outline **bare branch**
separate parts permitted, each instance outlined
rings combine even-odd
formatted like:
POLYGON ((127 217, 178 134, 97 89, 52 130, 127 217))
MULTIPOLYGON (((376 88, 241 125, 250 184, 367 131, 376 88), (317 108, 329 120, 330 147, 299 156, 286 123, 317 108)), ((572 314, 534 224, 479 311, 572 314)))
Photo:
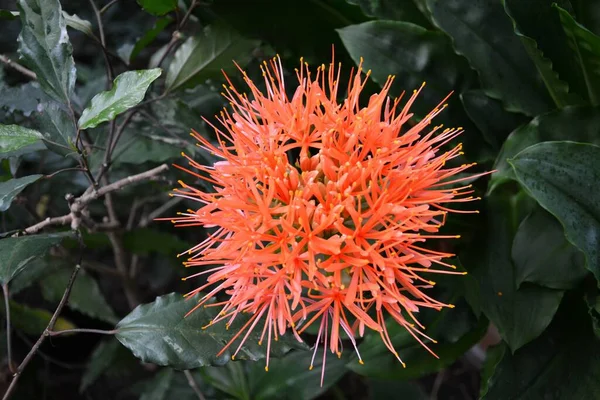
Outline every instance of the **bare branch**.
POLYGON ((2 285, 2 289, 4 297, 5 303, 6 327, 7 349, 7 356, 9 369, 12 373, 16 372, 13 365, 12 353, 11 330, 12 330, 11 323, 11 319, 9 299, 9 295, 8 284, 6 283, 2 285))
POLYGON ((0 54, 0 62, 16 70, 33 80, 36 80, 37 78, 36 74, 32 71, 21 65, 13 61, 6 56, 2 54, 0 54))
POLYGON ((183 372, 187 379, 189 385, 192 389, 198 398, 200 400, 206 400, 205 397, 198 386, 193 376, 189 370, 184 370, 183 372))

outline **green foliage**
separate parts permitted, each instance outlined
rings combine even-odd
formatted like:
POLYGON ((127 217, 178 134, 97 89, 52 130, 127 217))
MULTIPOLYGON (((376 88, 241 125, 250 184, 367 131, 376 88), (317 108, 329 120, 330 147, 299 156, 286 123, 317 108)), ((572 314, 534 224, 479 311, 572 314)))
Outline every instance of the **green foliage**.
MULTIPOLYGON (((600 163, 600 4, 596 1, 546 0, 288 0, 238 1, 157 0, 70 2, 55 0, 19 0, 0 13, 3 28, 0 79, 0 283, 8 294, 7 307, 1 306, 0 365, 6 372, 9 341, 15 365, 44 331, 67 288, 73 267, 82 267, 52 331, 82 328, 110 335, 52 333, 25 368, 12 398, 107 398, 155 400, 289 399, 478 398, 487 399, 591 399, 599 397, 600 277, 600 163), (213 228, 172 229, 169 218, 198 210, 198 201, 167 196, 179 180, 210 192, 216 190, 203 169, 190 168, 182 151, 208 170, 219 159, 188 136, 192 129, 215 146, 228 145, 227 138, 214 136, 220 110, 230 105, 221 95, 223 84, 247 93, 238 65, 260 89, 265 89, 261 65, 279 53, 288 99, 294 96, 297 62, 307 62, 315 75, 317 66, 333 61, 341 64, 338 95, 341 102, 346 95, 348 72, 360 65, 368 72, 359 106, 363 106, 393 76, 389 94, 401 111, 413 91, 426 83, 410 110, 409 128, 442 103, 448 103, 434 123, 463 128, 464 153, 447 162, 453 167, 477 161, 472 170, 483 174, 468 183, 478 203, 441 205, 461 211, 479 209, 481 214, 448 213, 442 233, 462 238, 425 244, 429 250, 459 254, 449 262, 468 275, 435 275, 436 286, 426 290, 432 298, 457 304, 454 308, 420 310, 417 316, 430 340, 419 336, 436 355, 432 355, 394 320, 387 321, 389 340, 407 366, 403 367, 376 332, 355 333, 361 364, 347 335, 340 334, 344 352, 339 357, 317 338, 315 323, 301 335, 306 347, 289 332, 271 341, 269 372, 265 372, 267 348, 261 321, 247 338, 233 363, 231 357, 244 335, 235 336, 252 315, 245 312, 206 328, 222 307, 202 307, 186 316, 198 299, 180 296, 206 283, 206 275, 186 278, 220 264, 184 269, 177 258, 215 232, 213 228), (327 369, 321 386, 321 368, 325 351, 327 369), (500 344, 485 349, 492 340, 497 329, 500 344), (85 365, 80 374, 66 368, 72 365, 85 365), (5 329, 9 308, 11 330, 5 329), (233 345, 216 356, 232 338, 233 345), (315 360, 308 346, 317 346, 315 360)), ((210 304, 228 300, 225 292, 210 304)))
MULTIPOLYGON (((153 303, 139 306, 117 324, 117 339, 145 362, 150 362, 160 365, 167 365, 180 369, 191 369, 208 365, 222 365, 231 359, 233 352, 228 350, 217 356, 221 350, 247 322, 248 317, 244 315, 237 316, 234 322, 229 326, 222 322, 206 326, 220 312, 217 307, 202 307, 183 318, 197 304, 197 298, 184 298, 181 294, 174 293, 157 298, 153 303)), ((236 357, 242 360, 247 359, 255 361, 266 356, 266 345, 259 346, 260 332, 252 332, 236 357)), ((271 355, 282 355, 294 348, 304 348, 290 334, 271 344, 271 355)), ((231 344, 231 349, 236 349, 239 345, 239 339, 231 344)))

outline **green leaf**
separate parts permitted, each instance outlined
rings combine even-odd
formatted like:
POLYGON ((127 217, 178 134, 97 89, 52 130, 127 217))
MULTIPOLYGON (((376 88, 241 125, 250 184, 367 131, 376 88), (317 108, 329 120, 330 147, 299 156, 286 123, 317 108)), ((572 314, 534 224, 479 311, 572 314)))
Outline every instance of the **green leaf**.
POLYGON ((20 13, 15 11, 3 10, 4 9, 0 10, 0 18, 6 20, 11 20, 18 19, 20 13))
POLYGON ((157 19, 154 25, 150 30, 146 31, 142 37, 138 39, 132 49, 127 61, 130 62, 136 59, 140 52, 153 42, 156 38, 174 19, 169 16, 157 19))
MULTIPOLYGON (((233 337, 248 319, 246 315, 238 315, 229 329, 225 329, 225 322, 218 323, 203 329, 220 311, 215 307, 199 308, 188 316, 184 317, 197 303, 192 299, 184 299, 181 294, 174 293, 158 298, 152 303, 139 306, 117 324, 117 339, 143 361, 180 369, 191 369, 207 365, 223 365, 232 358, 229 349, 220 356, 216 355, 233 337)), ((257 345, 261 332, 254 330, 250 335, 236 358, 255 360, 266 357, 266 346, 257 345)), ((271 356, 281 356, 294 347, 299 348, 305 347, 287 334, 271 344, 271 356)), ((238 340, 231 345, 234 350, 237 346, 238 340)))
MULTIPOLYGON (((44 331, 51 319, 52 313, 46 310, 37 308, 32 308, 10 300, 10 309, 12 325, 17 329, 28 335, 39 335, 44 331)), ((71 322, 63 317, 59 317, 56 322, 55 326, 53 330, 58 331, 77 328, 72 322, 71 322)), ((5 316, 5 307, 0 307, 0 313, 5 316)))
POLYGON ((500 100, 508 111, 519 112, 532 116, 552 109, 552 101, 538 75, 535 67, 516 36, 500 1, 472 0, 427 0, 435 23, 452 37, 455 50, 467 58, 474 69, 478 72, 483 88, 488 96, 500 100))
POLYGON ((374 17, 381 19, 410 22, 427 28, 430 24, 428 20, 414 3, 410 1, 400 2, 393 0, 347 0, 348 3, 360 6, 360 7, 367 16, 374 17))
POLYGON ((154 377, 153 381, 146 389, 140 398, 140 400, 167 400, 166 396, 172 384, 175 375, 175 371, 170 368, 164 368, 157 373, 154 377))
POLYGON ((482 371, 481 372, 481 377, 480 398, 484 398, 488 391, 490 382, 495 372, 498 365, 503 358, 507 348, 506 344, 501 341, 498 345, 488 348, 486 352, 486 355, 482 371))
MULTIPOLYGON (((114 324, 119 321, 112 309, 106 301, 95 279, 82 270, 79 274, 72 288, 68 306, 88 316, 114 324)), ((46 301, 56 304, 60 301, 72 273, 69 269, 63 268, 47 276, 40 282, 42 294, 46 301)))
POLYGON ((338 357, 327 349, 318 348, 313 369, 308 369, 311 363, 312 351, 294 351, 279 359, 270 359, 269 371, 265 373, 263 366, 254 362, 250 367, 249 376, 252 383, 252 400, 271 400, 280 399, 282 393, 286 393, 286 399, 293 400, 309 400, 317 398, 344 376, 348 371, 345 366, 348 360, 347 356, 338 357), (325 367, 325 374, 322 387, 321 382, 322 357, 323 351, 328 352, 325 367))
POLYGON ((600 195, 595 186, 600 180, 600 146, 570 142, 546 142, 529 147, 521 152, 510 162, 518 180, 537 201, 560 221, 564 228, 567 239, 585 254, 587 268, 595 275, 596 279, 600 279, 600 241, 600 195))
POLYGON ((52 99, 42 91, 38 82, 36 81, 12 87, 10 86, 6 86, 0 83, 0 109, 3 109, 12 115, 16 111, 21 113, 28 118, 32 113, 37 111, 39 102, 48 101, 52 99))
POLYGON ((19 237, 12 237, 0 240, 0 252, 3 256, 0 260, 0 284, 7 284, 27 266, 29 262, 35 258, 43 255, 52 247, 58 244, 65 238, 72 236, 72 232, 36 235, 19 237))
POLYGON ((118 350, 122 348, 119 342, 113 338, 101 342, 94 350, 87 364, 80 383, 80 392, 84 391, 98 379, 113 363, 116 357, 118 350))
POLYGON ((512 257, 515 267, 516 285, 520 286, 523 282, 530 282, 546 287, 557 289, 571 289, 578 285, 588 272, 585 268, 583 254, 566 240, 563 230, 559 222, 544 210, 538 207, 521 223, 515 235, 512 247, 512 257))
POLYGON ((94 128, 101 123, 112 120, 118 115, 140 103, 143 99, 151 83, 161 75, 162 71, 160 68, 146 70, 128 71, 117 76, 110 91, 101 92, 92 98, 91 103, 83 112, 78 122, 80 129, 94 128))
POLYGON ((171 233, 147 228, 141 228, 126 232, 123 239, 124 245, 126 249, 136 254, 143 255, 148 255, 153 253, 157 253, 169 256, 183 252, 191 247, 188 243, 182 240, 177 236, 171 233))
POLYGON ((155 15, 163 15, 172 11, 177 8, 177 0, 137 0, 138 4, 147 12, 155 15))
POLYGON ((208 26, 202 35, 190 37, 177 50, 167 72, 166 83, 166 91, 171 91, 181 88, 194 86, 208 79, 222 76, 222 71, 231 71, 235 69, 234 60, 243 68, 249 60, 251 51, 258 45, 257 41, 245 39, 232 29, 220 24, 208 26))
POLYGON ((461 93, 460 98, 463 104, 465 111, 470 118, 481 132, 485 140, 495 149, 499 149, 510 132, 520 125, 526 122, 527 118, 522 114, 509 112, 504 109, 501 102, 486 95, 483 90, 477 89, 461 93))
POLYGON ((0 159, 3 159, 11 157, 16 157, 34 150, 39 147, 42 137, 40 133, 34 130, 16 125, 4 125, 0 124, 0 159))
POLYGON ((486 219, 476 224, 480 231, 476 233, 479 238, 461 253, 461 259, 466 267, 479 284, 479 300, 483 313, 497 328, 500 335, 514 351, 539 336, 550 323, 563 297, 563 291, 546 288, 531 284, 524 284, 517 288, 515 268, 511 256, 513 238, 520 222, 535 204, 532 199, 521 192, 515 195, 502 193, 487 198, 485 211, 486 219))
POLYGON ((406 400, 427 400, 431 397, 426 393, 418 382, 406 381, 395 381, 370 379, 367 381, 369 388, 370 399, 391 399, 396 398, 406 400))
MULTIPOLYGON (((435 357, 414 340, 404 328, 400 327, 401 331, 399 335, 393 335, 392 340, 401 358, 407 364, 405 369, 381 341, 379 335, 373 335, 372 339, 376 344, 364 341, 359 348, 364 361, 364 365, 359 363, 356 359, 346 365, 349 369, 360 375, 380 379, 407 380, 416 379, 444 369, 452 364, 481 339, 487 330, 488 322, 486 318, 480 318, 476 325, 457 335, 453 335, 446 340, 438 340, 438 343, 430 345, 431 349, 439 358, 435 357)), ((431 330, 443 331, 445 326, 456 326, 457 322, 455 310, 444 310, 444 314, 432 324, 428 326, 427 335, 432 335, 431 330)), ((436 340, 441 338, 434 334, 436 340)))
POLYGON ((65 19, 61 9, 59 0, 19 0, 18 4, 22 25, 22 30, 19 36, 19 53, 25 64, 35 72, 42 88, 48 95, 63 103, 69 103, 76 80, 76 72, 72 54, 72 48, 68 38, 65 19))
MULTIPOLYGON (((175 158, 181 157, 181 153, 184 148, 178 139, 166 138, 155 136, 149 136, 133 133, 133 128, 131 127, 123 135, 113 153, 113 164, 141 164, 147 162, 151 162, 160 163, 175 158)), ((95 158, 92 159, 91 165, 100 165, 102 155, 98 154, 95 158)))
POLYGON ((534 144, 545 141, 570 140, 600 144, 600 137, 597 132, 600 125, 600 108, 594 107, 568 107, 566 108, 536 117, 529 123, 518 128, 509 135, 497 157, 494 169, 489 185, 488 194, 492 192, 504 182, 516 179, 514 173, 507 161, 526 148, 534 144))
MULTIPOLYGON (((568 45, 567 38, 562 28, 560 20, 550 5, 557 0, 532 0, 526 3, 518 0, 503 0, 505 10, 513 24, 515 34, 519 37, 525 48, 538 70, 551 97, 559 108, 569 105, 584 104, 583 97, 586 96, 585 85, 580 74, 574 73, 578 69, 577 64, 568 45)), ((568 5, 569 0, 559 0, 561 4, 568 5)))
POLYGON ((558 11, 565 33, 569 39, 569 43, 575 54, 583 75, 588 95, 592 105, 600 105, 600 37, 596 35, 575 21, 571 15, 565 10, 555 5, 554 6, 558 11))
POLYGON ((506 351, 500 363, 496 366, 494 374, 489 381, 488 390, 483 397, 484 400, 501 400, 512 399, 516 400, 535 399, 594 399, 600 397, 600 388, 598 384, 600 377, 600 362, 597 355, 600 351, 600 341, 594 335, 584 305, 579 302, 562 308, 556 319, 546 332, 536 340, 512 354, 506 351))
POLYGON ((48 275, 65 266, 65 264, 54 258, 48 258, 38 257, 27 263, 27 266, 10 281, 10 292, 13 296, 36 283, 41 279, 48 275))
MULTIPOLYGON (((39 104, 41 109, 39 116, 39 130, 46 135, 48 139, 56 143, 68 146, 75 142, 76 134, 76 127, 72 118, 68 110, 62 105, 56 102, 47 102, 39 104)), ((68 149, 64 149, 63 153, 70 151, 68 149)))
POLYGON ((20 178, 12 179, 0 183, 0 213, 8 210, 12 202, 17 195, 29 185, 34 182, 41 178, 44 175, 37 174, 20 178))
MULTIPOLYGON (((249 400, 253 398, 250 389, 248 378, 246 375, 246 364, 242 362, 232 362, 220 367, 205 367, 197 370, 202 374, 203 381, 204 380, 211 386, 237 399, 249 400)), ((263 374, 265 373, 264 369, 260 368, 260 372, 263 374)))
POLYGON ((76 14, 70 15, 63 11, 64 18, 67 26, 79 31, 92 38, 96 38, 94 34, 92 29, 92 25, 89 21, 82 19, 76 14))

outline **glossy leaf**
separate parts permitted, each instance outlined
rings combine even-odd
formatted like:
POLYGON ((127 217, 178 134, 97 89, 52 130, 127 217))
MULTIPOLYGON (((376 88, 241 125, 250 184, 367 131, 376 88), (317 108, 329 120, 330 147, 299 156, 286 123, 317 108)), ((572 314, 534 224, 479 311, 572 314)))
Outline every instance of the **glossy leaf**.
POLYGON ((176 9, 177 7, 177 0, 137 0, 138 4, 146 11, 152 14, 157 15, 163 15, 176 9))
POLYGON ((495 368, 495 372, 489 381, 487 393, 481 398, 485 400, 498 400, 513 399, 517 400, 534 399, 591 399, 600 397, 600 389, 597 383, 600 378, 600 362, 596 356, 600 350, 600 341, 594 335, 587 314, 581 308, 582 304, 574 304, 565 310, 541 337, 512 354, 507 351, 495 368))
POLYGON ((234 61, 243 68, 248 60, 251 52, 257 45, 256 41, 245 39, 230 28, 218 24, 207 27, 201 35, 188 38, 177 50, 167 72, 166 83, 166 91, 173 91, 180 88, 194 86, 208 79, 222 76, 222 71, 230 71, 235 69, 234 61))
POLYGON ((585 84, 590 101, 592 105, 600 105, 600 37, 591 32, 583 26, 577 23, 571 15, 565 10, 555 5, 554 6, 558 11, 564 29, 566 34, 569 39, 569 43, 576 55, 576 57, 585 80, 585 84))
POLYGON ((5 284, 9 282, 25 268, 27 267, 28 263, 35 258, 43 255, 53 246, 59 244, 63 239, 73 235, 69 232, 64 233, 46 234, 18 237, 11 237, 0 240, 0 254, 4 255, 0 259, 0 284, 5 284))
MULTIPOLYGON (((118 319, 112 309, 106 301, 96 281, 84 271, 80 271, 74 284, 69 299, 68 306, 73 309, 93 318, 105 321, 112 324, 116 323, 118 319)), ((43 297, 49 302, 56 304, 60 301, 72 273, 69 269, 63 268, 45 277, 40 284, 43 297)))
POLYGON ((94 350, 86 366, 80 385, 80 392, 82 392, 96 381, 110 366, 114 361, 116 354, 121 347, 120 343, 114 338, 109 339, 101 342, 94 350))
POLYGON ((9 286, 11 295, 15 295, 21 291, 35 284, 49 274, 53 273, 57 270, 66 266, 65 264, 53 258, 42 257, 38 257, 28 262, 26 268, 22 269, 11 281, 9 286))
POLYGON ((461 253, 461 259, 478 284, 478 301, 484 314, 497 328, 500 335, 508 344, 513 352, 540 335, 550 323, 563 297, 562 291, 525 283, 518 288, 516 282, 516 274, 511 255, 513 239, 519 223, 530 211, 533 206, 530 199, 524 194, 510 195, 502 193, 487 198, 485 213, 487 218, 479 223, 480 238, 461 253))
POLYGON ((141 395, 140 400, 167 400, 166 396, 173 382, 174 377, 176 372, 170 368, 165 368, 158 372, 151 383, 141 395))
POLYGON ((564 228, 567 239, 585 254, 586 266, 596 277, 600 279, 600 224, 600 194, 595 187, 595 183, 600 181, 600 146, 570 142, 547 142, 532 146, 522 151, 510 162, 519 181, 540 204, 560 221, 564 228))
MULTIPOLYGON (((203 380, 220 391, 226 393, 236 399, 250 400, 252 395, 247 372, 246 364, 241 362, 233 362, 219 367, 205 367, 198 370, 202 376, 203 380)), ((260 371, 258 377, 260 381, 261 375, 266 371, 259 366, 260 371)))
POLYGON ((539 77, 536 69, 519 40, 514 34, 510 21, 504 10, 500 1, 478 0, 428 0, 427 3, 431 11, 435 23, 452 37, 456 51, 467 58, 472 67, 478 72, 483 88, 490 97, 501 100, 507 110, 533 116, 552 109, 552 101, 539 77))
POLYGON ((597 127, 600 126, 600 108, 594 107, 568 107, 566 108, 536 117, 529 123, 518 128, 509 135, 498 155, 493 169, 497 171, 492 174, 489 186, 488 193, 490 193, 506 181, 515 179, 514 173, 507 161, 526 148, 534 144, 545 141, 570 140, 600 144, 597 127))
POLYGON ((146 70, 128 71, 116 77, 111 90, 104 92, 98 94, 92 98, 91 103, 83 112, 78 122, 79 128, 82 129, 94 128, 101 123, 109 121, 142 101, 151 83, 159 77, 162 72, 160 68, 146 70))
POLYGON ((42 135, 37 131, 16 125, 4 125, 0 124, 0 159, 11 157, 15 157, 33 150, 39 147, 40 142, 41 144, 42 135))
MULTIPOLYGON (((67 146, 71 145, 75 141, 76 135, 76 127, 72 118, 67 109, 59 103, 53 102, 40 103, 39 126, 39 130, 43 133, 53 142, 67 146)), ((62 153, 68 153, 70 149, 66 148, 62 153)))
POLYGON ((588 272, 585 268, 583 254, 566 240, 562 227, 558 221, 543 209, 537 207, 520 225, 515 235, 512 247, 512 257, 515 267, 515 275, 517 287, 526 281, 546 287, 557 289, 570 289, 578 285, 588 272))
MULTIPOLYGON (((229 349, 220 356, 216 355, 233 337, 248 319, 246 315, 238 315, 229 329, 225 329, 225 323, 218 323, 203 329, 218 312, 217 307, 199 308, 187 317, 183 316, 197 304, 193 299, 186 300, 179 294, 173 293, 158 298, 152 303, 139 306, 126 317, 117 324, 117 339, 143 361, 180 369, 191 369, 208 365, 223 365, 232 358, 229 349)), ((266 357, 266 344, 262 346, 257 344, 261 333, 255 329, 249 336, 236 358, 255 360, 266 357)), ((305 347, 290 335, 286 335, 271 344, 271 356, 281 356, 294 347, 301 348, 305 347)), ((230 348, 237 349, 238 340, 230 348)))
POLYGON ((2 182, 0 182, 0 213, 8 210, 12 202, 17 195, 29 185, 41 178, 44 175, 37 174, 35 175, 31 175, 2 182))
POLYGON ((43 90, 55 99, 64 103, 69 103, 75 83, 76 76, 75 67, 72 55, 72 48, 68 38, 65 19, 61 9, 59 0, 19 0, 18 4, 22 25, 22 30, 19 36, 19 53, 25 64, 35 72, 43 90))

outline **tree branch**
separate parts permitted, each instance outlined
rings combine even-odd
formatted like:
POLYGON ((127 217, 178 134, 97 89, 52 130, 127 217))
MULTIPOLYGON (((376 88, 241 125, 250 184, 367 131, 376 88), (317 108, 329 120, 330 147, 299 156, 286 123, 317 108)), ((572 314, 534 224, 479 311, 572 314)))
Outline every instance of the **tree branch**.
POLYGON ((206 400, 205 397, 198 386, 193 376, 189 370, 184 370, 183 372, 187 379, 189 385, 192 389, 198 398, 200 400, 206 400))
POLYGON ((32 71, 21 65, 13 61, 6 56, 2 54, 0 54, 0 62, 16 70, 33 80, 37 80, 37 75, 32 71))
POLYGON ((169 165, 163 164, 151 170, 125 178, 108 185, 102 187, 97 190, 93 188, 88 189, 83 195, 78 198, 74 199, 70 205, 70 214, 52 218, 48 218, 41 222, 31 226, 21 232, 25 234, 34 234, 48 226, 55 225, 65 225, 70 223, 75 230, 80 222, 80 214, 87 206, 91 202, 107 194, 120 189, 124 187, 153 177, 167 170, 169 165))
POLYGON ((44 331, 21 363, 18 367, 8 388, 3 397, 3 400, 8 400, 16 387, 16 385, 21 374, 38 350, 54 327, 59 316, 67 302, 72 288, 78 273, 81 267, 81 258, 83 254, 82 250, 79 262, 75 267, 61 300, 44 331))
POLYGON ((11 322, 10 309, 9 296, 8 283, 2 284, 2 289, 4 297, 5 302, 6 324, 7 351, 8 366, 11 373, 15 373, 15 372, 12 360, 12 352, 11 329, 12 331, 11 322))

